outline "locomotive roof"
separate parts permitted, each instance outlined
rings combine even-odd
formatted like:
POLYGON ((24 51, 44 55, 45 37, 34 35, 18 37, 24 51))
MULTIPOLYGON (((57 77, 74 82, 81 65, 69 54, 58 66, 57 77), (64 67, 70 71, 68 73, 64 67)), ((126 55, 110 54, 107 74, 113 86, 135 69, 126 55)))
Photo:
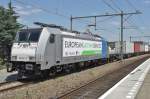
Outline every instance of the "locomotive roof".
POLYGON ((47 24, 39 22, 34 22, 34 24, 39 25, 42 27, 47 27, 61 29, 59 30, 64 31, 77 34, 85 34, 90 35, 95 37, 102 38, 102 37, 96 34, 89 33, 85 32, 81 32, 73 30, 72 31, 62 26, 57 25, 53 24, 47 24))
MULTIPOLYGON (((65 29, 59 29, 62 31, 69 32, 67 33, 71 32, 70 33, 83 34, 88 34, 93 36, 103 38, 101 36, 94 34, 92 34, 84 32, 72 31, 65 29)), ((19 31, 24 32, 31 32, 42 31, 43 28, 29 28, 27 29, 22 29, 19 31)))
POLYGON ((21 29, 20 32, 41 32, 43 28, 30 28, 28 29, 21 29))
POLYGON ((58 26, 54 24, 46 24, 38 22, 35 22, 36 25, 40 25, 42 27, 38 28, 33 28, 21 29, 20 32, 41 32, 44 27, 50 28, 54 28, 59 29, 62 31, 69 33, 74 33, 78 35, 83 35, 92 36, 96 38, 99 38, 104 39, 104 38, 96 34, 89 33, 85 32, 73 31, 75 30, 72 31, 68 29, 61 26, 58 26))

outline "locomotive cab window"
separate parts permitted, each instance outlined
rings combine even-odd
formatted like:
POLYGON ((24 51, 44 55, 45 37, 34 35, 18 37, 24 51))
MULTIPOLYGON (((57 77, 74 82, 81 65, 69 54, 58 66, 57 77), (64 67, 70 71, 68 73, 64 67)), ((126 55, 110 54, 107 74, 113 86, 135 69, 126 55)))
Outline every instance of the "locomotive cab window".
POLYGON ((42 29, 25 29, 21 30, 21 31, 17 33, 16 38, 16 42, 38 42, 41 32, 42 29))
POLYGON ((55 34, 51 34, 49 40, 50 43, 54 43, 55 41, 55 34))

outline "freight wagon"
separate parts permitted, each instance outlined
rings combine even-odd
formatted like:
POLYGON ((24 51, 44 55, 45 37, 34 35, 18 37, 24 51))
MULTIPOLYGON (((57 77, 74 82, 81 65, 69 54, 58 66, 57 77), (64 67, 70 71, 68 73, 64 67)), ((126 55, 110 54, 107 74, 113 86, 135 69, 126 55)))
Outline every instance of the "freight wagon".
MULTIPOLYGON (((136 55, 142 54, 150 51, 149 49, 149 45, 147 43, 139 41, 134 42, 130 42, 124 41, 123 44, 123 50, 124 58, 125 58, 136 55)), ((115 42, 110 42, 108 43, 109 49, 109 54, 111 58, 114 58, 119 59, 120 54, 121 50, 121 42, 117 41, 113 41, 115 42)))
MULTIPOLYGON (((113 41, 115 42, 110 42, 108 43, 109 49, 109 51, 110 57, 114 58, 119 59, 120 54, 121 50, 121 42, 117 41, 113 41)), ((123 43, 123 51, 124 57, 128 57, 132 55, 133 52, 134 54, 134 43, 129 42, 125 41, 123 43)))
POLYGON ((16 36, 15 42, 13 44, 11 52, 11 61, 12 65, 7 68, 8 71, 12 71, 17 70, 18 72, 18 79, 23 79, 21 78, 29 77, 35 75, 41 75, 44 77, 48 75, 50 73, 54 73, 74 68, 78 66, 87 65, 94 63, 96 63, 99 61, 105 60, 109 57, 108 52, 108 50, 107 41, 101 37, 100 36, 87 33, 82 33, 75 31, 70 31, 60 26, 44 24, 42 23, 35 23, 41 26, 41 28, 28 29, 24 29, 19 31, 16 36))
POLYGON ((134 44, 134 52, 146 52, 150 51, 149 48, 149 44, 145 42, 141 41, 135 41, 134 44))

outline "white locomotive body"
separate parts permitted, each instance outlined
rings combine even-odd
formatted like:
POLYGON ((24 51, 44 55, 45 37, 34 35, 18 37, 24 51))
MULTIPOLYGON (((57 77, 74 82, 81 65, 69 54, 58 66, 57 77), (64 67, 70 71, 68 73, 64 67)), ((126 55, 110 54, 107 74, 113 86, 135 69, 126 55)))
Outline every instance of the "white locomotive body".
POLYGON ((102 38, 94 35, 89 34, 65 31, 59 28, 52 27, 42 27, 44 28, 28 29, 24 29, 17 33, 16 39, 12 46, 11 55, 12 70, 17 70, 18 72, 18 77, 21 78, 24 76, 31 76, 34 74, 42 74, 40 73, 46 74, 50 72, 59 71, 61 71, 69 66, 71 67, 75 65, 77 63, 86 62, 96 60, 103 58, 107 58, 108 55, 102 55, 102 44, 102 38))

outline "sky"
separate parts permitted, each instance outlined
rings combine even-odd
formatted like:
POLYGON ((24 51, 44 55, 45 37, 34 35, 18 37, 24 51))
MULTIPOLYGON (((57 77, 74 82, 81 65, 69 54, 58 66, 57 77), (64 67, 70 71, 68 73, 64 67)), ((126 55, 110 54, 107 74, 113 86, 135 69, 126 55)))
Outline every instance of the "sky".
MULTIPOLYGON (((55 24, 63 26, 67 28, 70 28, 70 17, 95 15, 101 15, 109 13, 110 14, 116 13, 120 13, 121 9, 124 13, 134 12, 138 9, 143 14, 139 14, 130 16, 131 15, 124 16, 124 28, 125 26, 124 33, 124 40, 129 41, 129 37, 132 36, 132 40, 141 40, 150 41, 150 38, 145 38, 141 36, 150 36, 150 0, 12 0, 12 5, 19 16, 18 22, 25 25, 29 27, 38 27, 32 23, 35 22, 39 22, 51 24, 55 24), (135 36, 140 36, 136 38, 135 37, 135 36)), ((118 41, 120 38, 120 19, 119 15, 114 17, 103 17, 97 18, 97 30, 95 31, 94 27, 89 27, 87 26, 93 24, 94 24, 94 18, 73 20, 73 29, 79 31, 84 32, 88 28, 93 32, 91 33, 97 34, 105 38, 109 41, 118 41)), ((10 3, 10 0, 0 0, 0 6, 4 6, 6 9, 9 1, 10 3)))

